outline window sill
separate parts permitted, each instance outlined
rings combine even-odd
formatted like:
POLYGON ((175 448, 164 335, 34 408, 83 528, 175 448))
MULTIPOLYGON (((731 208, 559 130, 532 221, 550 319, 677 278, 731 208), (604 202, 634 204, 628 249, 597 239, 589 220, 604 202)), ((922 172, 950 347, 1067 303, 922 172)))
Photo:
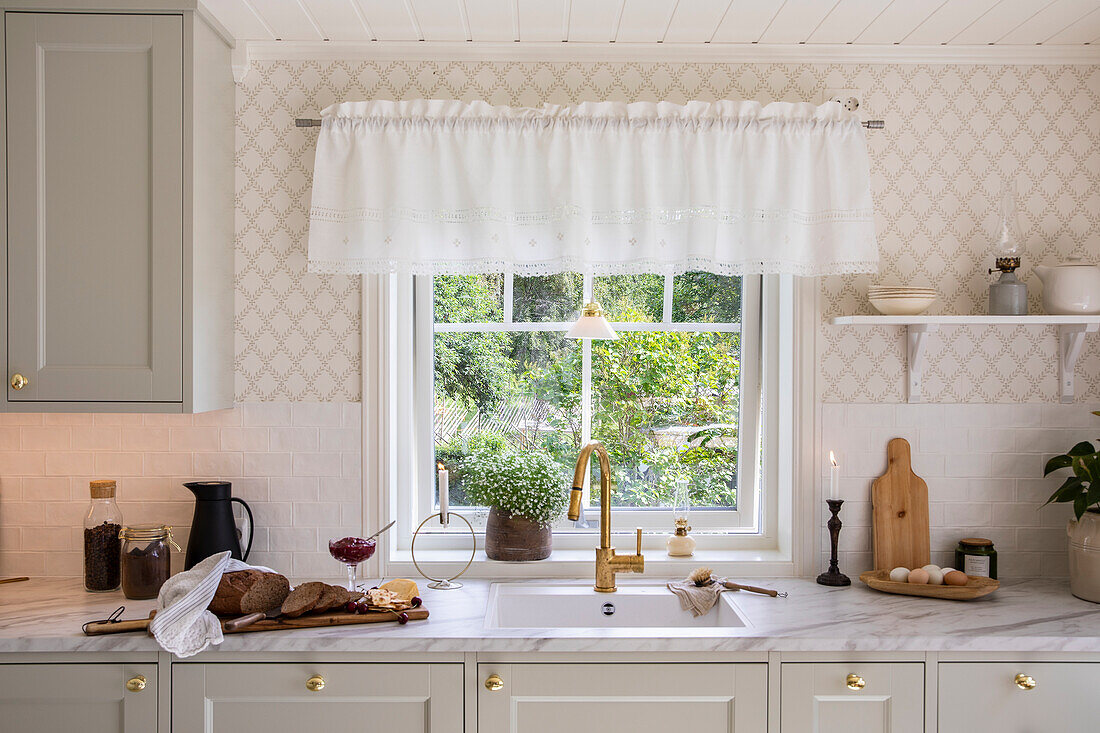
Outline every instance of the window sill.
MULTIPOLYGON (((709 566, 719 575, 735 575, 739 577, 782 577, 795 575, 794 563, 790 555, 777 550, 697 550, 691 558, 672 558, 660 550, 644 551, 646 575, 659 579, 685 577, 696 567, 709 566)), ((470 577, 501 579, 517 579, 537 577, 572 578, 586 578, 594 573, 594 554, 592 549, 580 550, 556 550, 545 560, 529 562, 505 562, 489 560, 483 550, 478 550, 466 575, 470 577)), ((468 550, 418 550, 416 560, 423 570, 437 577, 454 575, 464 567, 470 556, 468 550)), ((385 563, 385 575, 418 576, 409 550, 395 550, 385 563)))

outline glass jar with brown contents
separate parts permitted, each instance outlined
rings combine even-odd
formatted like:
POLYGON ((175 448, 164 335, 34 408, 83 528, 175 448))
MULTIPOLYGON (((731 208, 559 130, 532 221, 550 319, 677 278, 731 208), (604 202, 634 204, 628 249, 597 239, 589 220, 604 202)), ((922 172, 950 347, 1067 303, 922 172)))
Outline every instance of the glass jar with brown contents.
POLYGON ((122 523, 122 515, 115 501, 116 482, 112 480, 98 480, 90 482, 91 501, 84 522, 84 583, 86 590, 96 592, 114 591, 120 586, 120 550, 119 533, 122 523))
POLYGON ((171 574, 171 549, 182 551, 172 538, 171 527, 161 524, 145 524, 123 527, 119 535, 123 543, 121 554, 121 582, 123 591, 126 597, 133 600, 156 598, 161 587, 171 574))

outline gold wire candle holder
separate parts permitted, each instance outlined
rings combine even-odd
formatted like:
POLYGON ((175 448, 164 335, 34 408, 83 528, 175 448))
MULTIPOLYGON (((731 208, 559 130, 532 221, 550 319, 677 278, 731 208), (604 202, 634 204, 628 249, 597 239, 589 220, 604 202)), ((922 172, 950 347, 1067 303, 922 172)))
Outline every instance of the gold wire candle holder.
POLYGON ((430 581, 427 587, 439 590, 448 590, 462 588, 462 583, 454 582, 465 573, 471 565, 476 554, 476 536, 471 523, 463 516, 449 511, 445 513, 441 512, 430 514, 419 524, 413 535, 410 552, 414 566, 420 575, 430 581), (447 527, 450 519, 457 518, 463 521, 468 527, 472 540, 471 554, 465 566, 456 574, 448 578, 436 578, 425 573, 416 560, 415 549, 417 537, 426 523, 434 517, 438 519, 443 527, 447 527))

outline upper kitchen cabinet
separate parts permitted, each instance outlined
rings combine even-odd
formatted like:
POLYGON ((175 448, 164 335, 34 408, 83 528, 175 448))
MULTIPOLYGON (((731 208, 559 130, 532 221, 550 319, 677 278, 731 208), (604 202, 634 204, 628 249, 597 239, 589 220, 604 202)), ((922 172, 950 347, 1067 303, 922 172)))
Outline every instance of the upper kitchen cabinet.
POLYGON ((12 411, 120 411, 195 412, 232 406, 233 310, 234 89, 228 42, 193 12, 135 14, 8 12, 4 13, 5 218, 2 270, 7 291, 0 308, 7 387, 1 409, 12 411))

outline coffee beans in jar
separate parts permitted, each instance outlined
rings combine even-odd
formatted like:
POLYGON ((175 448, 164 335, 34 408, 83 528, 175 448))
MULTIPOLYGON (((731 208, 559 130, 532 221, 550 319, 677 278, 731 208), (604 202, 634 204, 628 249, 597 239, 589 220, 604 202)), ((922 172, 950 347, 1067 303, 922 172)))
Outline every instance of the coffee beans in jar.
POLYGON ((87 591, 102 592, 117 590, 120 585, 120 558, 121 544, 119 533, 122 527, 122 516, 115 501, 116 481, 99 480, 90 482, 91 503, 84 521, 84 584, 87 591))

